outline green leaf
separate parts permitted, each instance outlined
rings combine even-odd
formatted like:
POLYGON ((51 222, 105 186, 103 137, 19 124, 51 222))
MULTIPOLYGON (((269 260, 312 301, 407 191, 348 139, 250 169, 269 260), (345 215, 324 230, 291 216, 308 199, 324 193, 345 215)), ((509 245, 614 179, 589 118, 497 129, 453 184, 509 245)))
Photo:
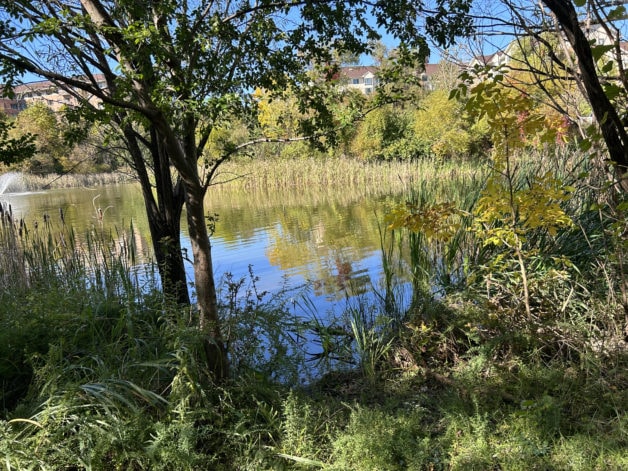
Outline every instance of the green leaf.
POLYGON ((610 21, 614 21, 619 20, 626 19, 627 14, 626 9, 624 6, 618 6, 618 7, 612 10, 608 13, 607 18, 610 21))
POLYGON ((604 85, 604 89, 605 93, 610 100, 612 100, 624 92, 623 88, 613 83, 608 83, 604 85))
POLYGON ((590 139, 582 139, 578 144, 579 149, 584 152, 588 151, 591 149, 592 145, 592 143, 590 139))
POLYGON ((601 72, 604 73, 608 73, 612 70, 614 65, 614 61, 613 60, 609 60, 611 61, 606 62, 602 68, 601 67, 601 72))
POLYGON ((591 47, 591 49, 593 57, 596 61, 600 59, 603 55, 610 51, 614 49, 615 46, 611 44, 612 45, 606 45, 602 44, 600 45, 596 45, 591 47))

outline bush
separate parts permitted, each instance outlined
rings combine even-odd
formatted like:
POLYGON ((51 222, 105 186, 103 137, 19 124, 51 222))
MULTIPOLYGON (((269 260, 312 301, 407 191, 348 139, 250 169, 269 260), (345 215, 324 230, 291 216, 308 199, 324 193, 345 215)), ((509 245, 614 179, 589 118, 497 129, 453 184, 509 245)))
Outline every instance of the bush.
POLYGON ((339 470, 391 471, 400 470, 423 470, 439 461, 438 451, 426 431, 423 421, 424 413, 420 408, 391 412, 374 409, 368 409, 357 406, 351 409, 349 423, 345 430, 338 434, 333 443, 333 465, 328 469, 339 470))
POLYGON ((477 123, 472 123, 464 117, 463 106, 460 102, 449 99, 446 91, 438 90, 428 95, 423 99, 414 115, 412 127, 416 141, 430 154, 441 159, 466 156, 481 148, 488 130, 481 120, 477 123))
POLYGON ((384 160, 406 160, 416 157, 419 150, 411 133, 411 127, 410 114, 389 105, 375 110, 367 114, 364 120, 359 126, 351 146, 352 153, 358 158, 365 160, 379 159, 384 160))

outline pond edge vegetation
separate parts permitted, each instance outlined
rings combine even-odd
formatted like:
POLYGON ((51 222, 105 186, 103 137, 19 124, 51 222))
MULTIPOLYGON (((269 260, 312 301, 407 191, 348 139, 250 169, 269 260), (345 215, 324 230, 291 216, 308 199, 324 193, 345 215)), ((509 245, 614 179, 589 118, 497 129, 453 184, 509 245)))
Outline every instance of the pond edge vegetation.
MULTIPOLYGON (((227 277, 222 284, 220 311, 227 329, 234 368, 227 383, 215 384, 202 365, 203 340, 194 326, 194 310, 182 316, 180 307, 163 297, 149 276, 139 284, 132 271, 132 236, 122 252, 108 231, 95 229, 81 246, 74 245, 72 229, 52 220, 27 234, 3 213, 2 234, 2 359, 4 419, 1 423, 0 454, 12 469, 72 466, 87 469, 492 469, 622 469, 626 464, 626 348, 622 341, 623 313, 614 274, 620 267, 621 241, 612 207, 589 184, 575 187, 571 197, 558 203, 573 223, 549 236, 547 227, 526 227, 523 251, 528 272, 530 318, 521 296, 519 261, 507 255, 506 245, 487 245, 473 227, 473 210, 486 187, 475 172, 459 172, 458 177, 428 179, 410 186, 404 213, 391 214, 392 231, 382 227, 382 253, 386 274, 374 300, 354 303, 332 324, 320 323, 320 315, 308 316, 307 292, 302 298, 300 315, 295 315, 290 287, 272 296, 257 291, 255 274, 240 280, 227 277), (309 335, 321 347, 317 361, 318 374, 305 380, 313 358, 296 339, 309 335), (400 271, 412 273, 412 299, 404 300, 397 282, 400 271), (457 211, 449 211, 444 200, 456 202, 457 211)), ((511 180, 519 191, 528 191, 542 166, 568 181, 571 167, 560 156, 530 159, 511 180)))

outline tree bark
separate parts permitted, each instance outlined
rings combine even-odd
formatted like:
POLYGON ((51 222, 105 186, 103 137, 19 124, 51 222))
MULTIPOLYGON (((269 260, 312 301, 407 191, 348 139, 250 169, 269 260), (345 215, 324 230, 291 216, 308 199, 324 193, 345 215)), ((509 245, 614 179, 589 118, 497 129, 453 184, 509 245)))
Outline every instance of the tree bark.
POLYGON ((624 192, 628 192, 628 135, 616 109, 607 96, 599 80, 590 44, 582 29, 575 9, 571 0, 543 0, 544 4, 551 10, 564 33, 578 60, 582 82, 584 86, 595 117, 599 125, 611 159, 615 165, 615 172, 619 180, 619 186, 624 192))
POLYGON ((222 335, 218 310, 217 297, 211 252, 211 245, 205 219, 203 199, 205 192, 197 177, 197 184, 185 182, 185 201, 189 235, 192 249, 195 284, 199 314, 199 327, 205 335, 205 342, 204 346, 209 369, 217 380, 225 378, 228 374, 228 364, 226 348, 222 335))
POLYGON ((173 186, 169 173, 166 178, 163 174, 162 168, 170 169, 167 157, 164 153, 159 151, 156 135, 152 132, 149 143, 153 166, 155 171, 157 202, 154 195, 143 154, 135 131, 130 125, 126 125, 123 130, 128 149, 141 186, 155 257, 157 263, 164 295, 169 299, 183 305, 189 305, 190 301, 180 239, 181 227, 180 223, 183 204, 182 188, 173 186))

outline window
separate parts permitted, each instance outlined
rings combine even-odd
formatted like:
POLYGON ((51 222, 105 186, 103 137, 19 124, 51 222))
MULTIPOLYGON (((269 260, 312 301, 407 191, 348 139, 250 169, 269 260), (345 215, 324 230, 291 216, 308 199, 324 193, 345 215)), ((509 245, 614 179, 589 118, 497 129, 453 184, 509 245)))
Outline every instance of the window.
POLYGON ((365 92, 367 95, 372 94, 373 89, 369 87, 367 88, 365 88, 365 92))
POLYGON ((364 81, 365 85, 373 85, 373 78, 365 78, 364 81))
POLYGON ((354 85, 359 85, 360 81, 359 78, 353 78, 351 83, 354 85))

